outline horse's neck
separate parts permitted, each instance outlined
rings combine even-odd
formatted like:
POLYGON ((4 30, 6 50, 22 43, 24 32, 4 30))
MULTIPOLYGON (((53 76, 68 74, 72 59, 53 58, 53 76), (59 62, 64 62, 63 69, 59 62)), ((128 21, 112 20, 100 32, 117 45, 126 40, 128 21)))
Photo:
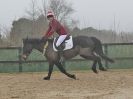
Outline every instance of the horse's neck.
POLYGON ((34 50, 35 49, 41 52, 42 53, 43 53, 44 45, 43 41, 42 43, 37 44, 34 46, 34 50))
MULTIPOLYGON (((35 49, 41 52, 42 53, 43 53, 45 45, 46 45, 46 43, 42 43, 44 42, 37 44, 34 46, 34 50, 35 49)), ((50 41, 48 41, 48 46, 47 47, 51 45, 53 43, 50 41)))

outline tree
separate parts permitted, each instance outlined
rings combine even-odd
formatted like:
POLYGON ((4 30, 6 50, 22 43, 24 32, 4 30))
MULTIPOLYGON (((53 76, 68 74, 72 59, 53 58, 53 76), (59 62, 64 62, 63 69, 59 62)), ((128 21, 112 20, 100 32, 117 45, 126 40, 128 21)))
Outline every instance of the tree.
MULTIPOLYGON (((42 0, 42 4, 43 8, 42 10, 38 10, 40 9, 37 7, 37 0, 31 0, 30 9, 29 9, 25 12, 28 14, 28 18, 20 18, 17 20, 16 20, 13 22, 10 34, 11 42, 12 40, 14 44, 18 46, 20 46, 23 38, 27 37, 38 38, 42 37, 44 31, 45 32, 46 30, 48 25, 46 20, 45 17, 46 19, 46 14, 48 10, 47 10, 50 5, 52 6, 52 4, 56 3, 57 5, 57 2, 61 4, 58 5, 60 5, 57 11, 55 11, 59 13, 57 14, 56 12, 56 14, 60 20, 65 20, 65 22, 68 22, 67 17, 68 16, 72 13, 73 9, 71 8, 69 4, 62 0, 51 0, 52 3, 49 2, 46 6, 46 1, 44 0, 42 0), (42 12, 40 13, 39 11, 40 11, 42 12), (60 10, 61 9, 63 10, 60 10)), ((75 24, 74 20, 73 23, 75 24)))
POLYGON ((35 23, 36 20, 39 16, 39 12, 37 6, 37 1, 35 0, 31 0, 30 9, 26 11, 28 15, 30 20, 32 20, 32 34, 31 32, 32 35, 36 33, 38 31, 35 29, 38 29, 34 26, 36 26, 36 21, 35 23))
POLYGON ((46 20, 47 8, 48 8, 46 4, 46 1, 44 0, 42 0, 42 10, 39 11, 41 11, 41 15, 42 13, 45 17, 45 22, 46 20))
POLYGON ((35 21, 39 15, 39 13, 37 7, 37 1, 35 0, 31 0, 30 8, 27 10, 26 11, 29 18, 30 19, 33 21, 35 21))
POLYGON ((61 22, 66 22, 70 17, 70 16, 74 11, 73 7, 72 9, 72 4, 71 3, 67 3, 66 0, 50 0, 49 4, 50 2, 50 8, 54 13, 56 18, 61 22))

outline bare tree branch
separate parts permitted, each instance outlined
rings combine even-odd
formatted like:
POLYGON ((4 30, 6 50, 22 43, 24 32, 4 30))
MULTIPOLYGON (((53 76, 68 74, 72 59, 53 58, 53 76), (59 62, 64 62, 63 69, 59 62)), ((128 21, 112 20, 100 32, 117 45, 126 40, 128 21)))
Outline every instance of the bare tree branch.
POLYGON ((67 19, 70 15, 71 14, 73 13, 74 9, 72 8, 72 4, 68 4, 65 0, 50 0, 50 7, 53 11, 55 13, 55 17, 60 21, 63 22, 61 21, 67 20, 67 19))
POLYGON ((29 10, 26 10, 27 13, 31 20, 32 19, 34 22, 39 15, 39 13, 37 7, 37 1, 35 0, 31 0, 31 4, 29 10))

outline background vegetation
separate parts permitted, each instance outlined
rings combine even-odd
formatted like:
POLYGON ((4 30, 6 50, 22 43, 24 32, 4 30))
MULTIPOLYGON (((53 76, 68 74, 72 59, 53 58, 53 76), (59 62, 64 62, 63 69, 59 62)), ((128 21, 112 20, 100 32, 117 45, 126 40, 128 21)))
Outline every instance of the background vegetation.
MULTIPOLYGON (((42 6, 38 7, 37 4, 37 0, 31 0, 31 2, 29 6, 29 9, 26 9, 26 13, 27 15, 26 17, 22 17, 17 20, 14 20, 12 23, 12 28, 10 29, 0 26, 0 46, 21 46, 22 40, 22 39, 27 37, 32 38, 41 38, 44 34, 47 29, 48 25, 47 19, 46 18, 46 14, 48 10, 53 10, 54 14, 55 12, 55 17, 66 27, 70 34, 74 36, 81 35, 94 36, 101 40, 103 43, 114 42, 112 43, 123 42, 132 42, 133 34, 133 33, 126 33, 121 31, 119 32, 117 31, 116 33, 117 27, 116 27, 117 25, 114 21, 113 29, 107 30, 96 29, 90 26, 80 29, 78 26, 78 20, 76 20, 71 17, 72 15, 75 11, 75 9, 73 9, 73 7, 72 3, 67 1, 68 0, 49 0, 48 4, 47 2, 46 4, 45 0, 42 0, 42 6)), ((55 34, 54 36, 56 36, 55 34)))

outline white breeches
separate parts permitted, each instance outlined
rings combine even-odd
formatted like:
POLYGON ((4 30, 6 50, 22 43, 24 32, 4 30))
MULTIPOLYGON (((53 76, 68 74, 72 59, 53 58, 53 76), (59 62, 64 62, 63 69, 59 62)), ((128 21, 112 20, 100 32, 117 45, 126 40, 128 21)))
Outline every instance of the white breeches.
POLYGON ((60 44, 64 41, 67 36, 68 35, 60 35, 56 43, 57 48, 59 45, 60 47, 60 44))

